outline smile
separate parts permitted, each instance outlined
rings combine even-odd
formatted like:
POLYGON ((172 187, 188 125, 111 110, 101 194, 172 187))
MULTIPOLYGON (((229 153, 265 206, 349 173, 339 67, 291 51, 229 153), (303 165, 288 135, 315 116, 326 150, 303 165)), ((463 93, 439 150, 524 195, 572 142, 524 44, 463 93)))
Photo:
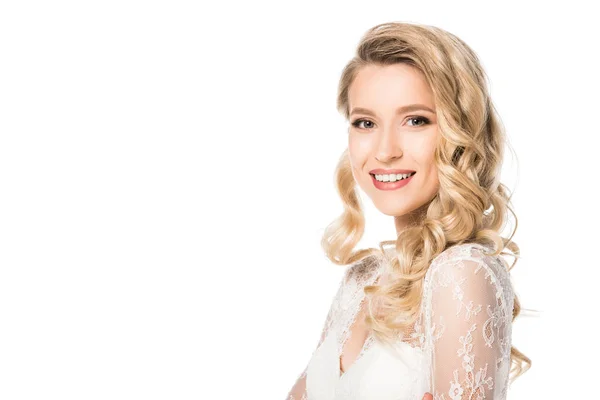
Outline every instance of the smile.
MULTIPOLYGON (((395 190, 404 187, 412 180, 412 177, 417 173, 415 172, 408 174, 406 178, 405 175, 401 175, 401 179, 393 181, 394 182, 388 181, 380 181, 376 179, 375 175, 371 174, 372 180, 375 187, 381 190, 395 190)), ((387 178, 385 179, 389 178, 389 174, 388 176, 383 175, 387 178)))

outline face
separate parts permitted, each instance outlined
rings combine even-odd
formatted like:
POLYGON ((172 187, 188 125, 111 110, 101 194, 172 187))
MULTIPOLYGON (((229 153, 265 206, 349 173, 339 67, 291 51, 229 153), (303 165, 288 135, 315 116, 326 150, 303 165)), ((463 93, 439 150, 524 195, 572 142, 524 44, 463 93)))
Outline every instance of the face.
POLYGON ((403 63, 385 66, 369 65, 362 68, 349 88, 350 123, 348 148, 354 178, 363 191, 371 198, 375 206, 383 213, 397 218, 396 224, 422 211, 438 192, 439 186, 437 170, 434 164, 434 152, 439 136, 433 94, 421 72, 412 66, 403 63), (380 183, 376 177, 386 181, 380 183))

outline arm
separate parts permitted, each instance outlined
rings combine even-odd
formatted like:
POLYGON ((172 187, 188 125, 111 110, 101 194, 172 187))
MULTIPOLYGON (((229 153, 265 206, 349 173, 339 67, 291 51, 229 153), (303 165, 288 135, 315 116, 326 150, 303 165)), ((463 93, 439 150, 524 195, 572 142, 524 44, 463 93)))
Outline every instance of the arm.
POLYGON ((431 296, 428 301, 429 339, 431 354, 431 364, 430 373, 432 394, 435 400, 492 399, 505 399, 510 362, 511 332, 513 297, 512 289, 506 286, 508 271, 504 271, 489 258, 479 255, 461 259, 451 259, 433 267, 431 278, 428 287, 431 296), (498 279, 503 278, 504 286, 498 279))
POLYGON ((306 387, 306 368, 296 381, 294 385, 285 400, 307 400, 306 387))
MULTIPOLYGON (((307 400, 306 385, 306 379, 307 365, 304 370, 297 379, 287 396, 285 400, 307 400)), ((318 344, 313 353, 322 343, 326 337, 333 321, 334 310, 343 288, 343 280, 333 300, 327 315, 318 344)))

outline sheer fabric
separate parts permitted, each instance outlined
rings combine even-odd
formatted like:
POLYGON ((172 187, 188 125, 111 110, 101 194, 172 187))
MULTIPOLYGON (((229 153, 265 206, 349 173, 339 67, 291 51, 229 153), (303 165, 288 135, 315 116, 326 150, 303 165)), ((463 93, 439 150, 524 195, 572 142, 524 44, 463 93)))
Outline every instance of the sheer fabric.
MULTIPOLYGON (((424 279, 423 300, 417 321, 409 335, 398 339, 394 346, 387 345, 368 333, 365 339, 356 334, 364 316, 364 286, 377 283, 389 260, 387 256, 369 257, 349 266, 332 301, 318 344, 308 363, 291 388, 286 400, 420 400, 425 392, 431 392, 436 400, 489 399, 506 399, 510 362, 512 315, 514 294, 507 265, 501 256, 488 256, 489 248, 477 243, 467 243, 449 247, 432 261, 424 279)), ((386 255, 394 251, 386 248, 386 255)))

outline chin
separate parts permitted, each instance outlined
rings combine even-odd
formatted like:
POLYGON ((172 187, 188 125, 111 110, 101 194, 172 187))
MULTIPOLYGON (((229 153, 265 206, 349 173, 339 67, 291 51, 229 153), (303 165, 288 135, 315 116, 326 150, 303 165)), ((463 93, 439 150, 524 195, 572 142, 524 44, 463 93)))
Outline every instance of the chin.
POLYGON ((382 213, 385 215, 393 217, 400 216, 407 214, 411 212, 411 208, 409 207, 383 207, 377 206, 376 208, 382 213))

